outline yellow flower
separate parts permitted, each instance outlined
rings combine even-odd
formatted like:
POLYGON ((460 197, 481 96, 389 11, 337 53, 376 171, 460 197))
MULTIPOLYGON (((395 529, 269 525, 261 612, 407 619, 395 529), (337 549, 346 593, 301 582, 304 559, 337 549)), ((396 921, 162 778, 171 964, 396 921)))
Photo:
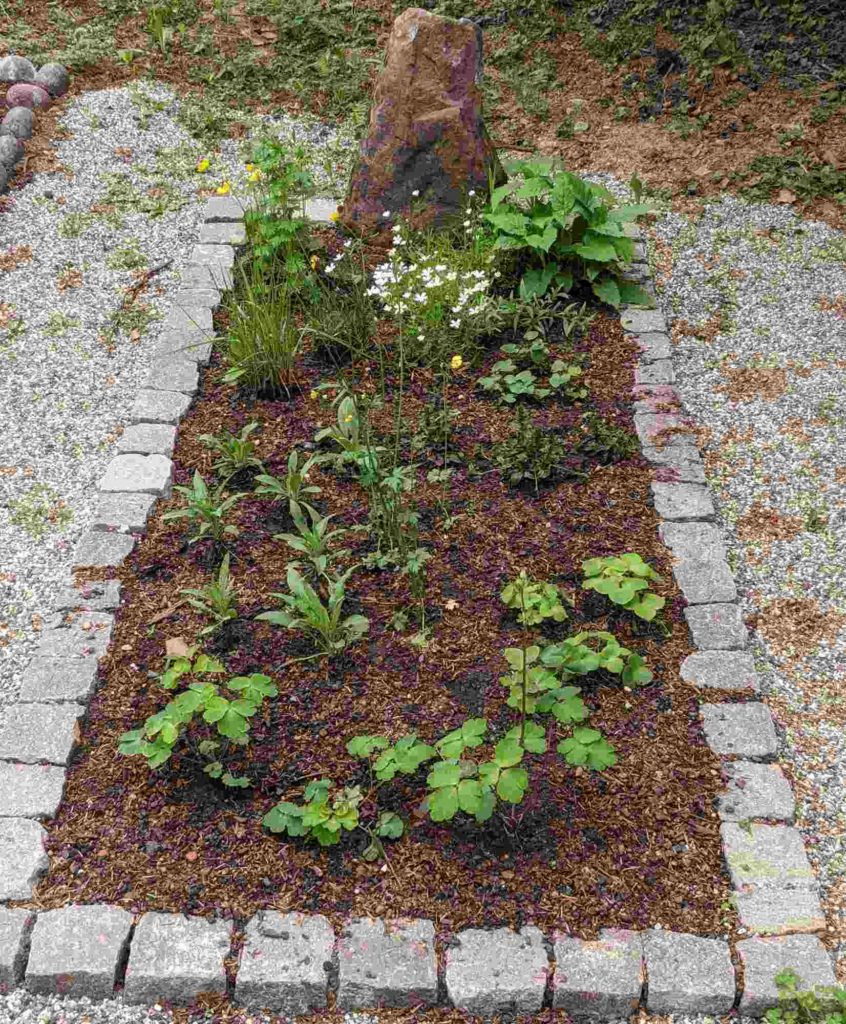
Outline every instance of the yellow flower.
POLYGON ((256 169, 248 175, 248 181, 251 183, 255 183, 259 181, 262 177, 262 173, 260 169, 256 169))
POLYGON ((250 172, 254 172, 255 168, 254 164, 248 162, 245 166, 247 171, 250 172))
POLYGON ((310 265, 312 270, 316 270, 319 264, 319 260, 317 255, 312 255, 310 259, 310 265))
POLYGON ((352 414, 348 414, 348 415, 344 417, 343 421, 344 423, 348 423, 352 422, 353 418, 352 414))
POLYGON ((311 400, 316 400, 318 397, 318 393, 316 390, 312 389, 310 392, 310 396, 309 396, 311 400))
POLYGON ((337 223, 340 219, 340 213, 337 209, 329 215, 329 220, 334 223, 337 223))
POLYGON ((216 190, 217 195, 227 195, 230 191, 230 184, 228 181, 224 181, 216 190))
POLYGON ((452 357, 450 364, 452 370, 459 370, 463 365, 463 360, 461 356, 457 354, 452 357))
POLYGON ((208 170, 210 166, 210 161, 206 158, 202 158, 198 163, 196 167, 197 173, 203 174, 208 170))

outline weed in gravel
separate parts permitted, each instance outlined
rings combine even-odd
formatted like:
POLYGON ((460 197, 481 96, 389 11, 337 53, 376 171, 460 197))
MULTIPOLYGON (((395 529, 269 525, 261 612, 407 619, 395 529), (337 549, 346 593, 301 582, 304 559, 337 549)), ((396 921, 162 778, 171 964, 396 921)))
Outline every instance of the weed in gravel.
POLYGON ((93 213, 83 212, 75 212, 67 215, 60 222, 57 229, 57 234, 63 238, 76 238, 80 237, 93 226, 97 218, 93 213))
POLYGON ((147 256, 140 250, 140 244, 136 238, 130 238, 125 245, 119 246, 110 251, 106 259, 107 269, 127 271, 147 267, 149 262, 147 256))
POLYGON ((833 987, 825 987, 815 986, 810 989, 803 985, 800 977, 793 969, 786 969, 777 974, 774 979, 778 990, 779 1005, 767 1011, 765 1017, 767 1024, 846 1024, 846 989, 841 986, 833 987))
POLYGON ((59 311, 54 311, 50 313, 47 325, 43 327, 42 331, 44 335, 51 337, 62 337, 67 334, 70 330, 80 326, 82 321, 77 317, 72 317, 59 311))
POLYGON ((9 503, 10 521, 15 525, 20 527, 35 540, 41 540, 50 529, 61 531, 73 521, 73 512, 59 496, 55 490, 45 483, 35 483, 22 497, 9 503))

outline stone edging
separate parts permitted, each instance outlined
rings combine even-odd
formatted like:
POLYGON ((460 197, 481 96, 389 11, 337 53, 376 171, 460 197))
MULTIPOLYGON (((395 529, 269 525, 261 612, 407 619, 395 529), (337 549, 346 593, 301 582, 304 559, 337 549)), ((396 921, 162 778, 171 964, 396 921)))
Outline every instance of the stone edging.
MULTIPOLYGON (((831 961, 817 934, 825 925, 814 876, 798 831, 791 827, 795 806, 789 783, 774 762, 779 744, 770 712, 758 699, 701 705, 706 742, 722 758, 727 787, 719 799, 724 857, 732 880, 740 927, 751 935, 731 948, 727 941, 653 929, 645 932, 606 930, 593 942, 534 929, 464 930, 442 943, 430 921, 353 919, 338 936, 323 916, 262 912, 243 925, 172 914, 144 913, 137 922, 120 907, 75 905, 41 913, 1 905, 28 899, 47 864, 41 820, 57 813, 79 721, 96 686, 98 662, 108 648, 120 595, 119 582, 111 580, 65 588, 58 597, 16 703, 0 715, 0 989, 22 984, 37 992, 107 998, 121 985, 127 1002, 187 1002, 202 992, 228 992, 238 1004, 296 1015, 323 1008, 331 991, 342 1008, 450 1004, 471 1013, 536 1012, 545 1005, 609 1019, 629 1015, 641 1004, 651 1013, 724 1013, 736 1005, 744 1015, 760 1015, 776 1001, 774 975, 791 966, 808 985, 835 985, 831 961), (234 983, 227 976, 225 962, 245 933, 234 983), (743 968, 743 988, 739 992, 735 962, 743 968)), ((696 650, 681 666, 682 679, 704 690, 735 691, 740 699, 757 696, 759 684, 715 515, 696 441, 675 389, 668 326, 660 311, 629 308, 622 313, 622 327, 641 347, 635 390, 635 425, 644 455, 654 468, 653 495, 662 539, 674 554, 674 576, 688 604, 685 613, 696 650)), ((157 498, 170 495, 176 429, 199 386, 199 368, 209 363, 213 315, 223 289, 231 288, 236 246, 245 243, 242 202, 220 196, 207 202, 203 225, 156 349, 154 362, 101 484, 99 513, 75 550, 74 567, 117 567, 133 549, 157 498)), ((638 240, 630 278, 650 284, 644 244, 638 240)), ((327 204, 315 203, 312 219, 326 217, 327 204)))

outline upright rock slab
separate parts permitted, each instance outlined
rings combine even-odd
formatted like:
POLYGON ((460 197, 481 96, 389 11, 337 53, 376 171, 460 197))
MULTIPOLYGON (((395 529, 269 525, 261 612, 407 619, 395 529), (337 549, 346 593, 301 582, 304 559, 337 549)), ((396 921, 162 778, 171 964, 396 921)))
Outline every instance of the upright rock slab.
POLYGON ((481 31, 468 20, 455 21, 417 8, 408 8, 395 20, 387 48, 386 65, 376 85, 367 136, 363 141, 346 200, 341 211, 342 224, 364 235, 385 234, 396 214, 408 216, 414 204, 414 224, 422 226, 463 212, 468 191, 487 192, 490 173, 499 180, 503 175, 483 125, 480 84, 482 61, 481 31))

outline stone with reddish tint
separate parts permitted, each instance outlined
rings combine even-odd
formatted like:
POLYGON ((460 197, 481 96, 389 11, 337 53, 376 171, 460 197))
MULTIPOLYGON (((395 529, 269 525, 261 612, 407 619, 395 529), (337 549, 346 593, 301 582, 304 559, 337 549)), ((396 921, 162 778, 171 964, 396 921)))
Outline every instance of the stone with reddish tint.
POLYGON ((386 240, 395 216, 409 217, 414 207, 413 223, 420 226, 463 214, 468 192, 487 193, 490 176, 499 181, 503 175, 483 124, 480 82, 482 57, 481 30, 468 20, 457 21, 417 8, 408 8, 395 20, 387 46, 386 63, 375 88, 368 128, 341 212, 341 222, 350 229, 386 240))
POLYGON ((23 107, 33 110, 39 110, 48 108, 52 100, 48 91, 33 82, 19 82, 9 88, 6 97, 6 103, 8 107, 23 107))
POLYGON ((57 63, 49 63, 42 66, 35 75, 35 82, 48 92, 53 97, 59 97, 65 94, 69 87, 69 76, 65 67, 57 63))
POLYGON ((35 67, 30 61, 23 57, 15 55, 10 55, 0 59, 0 82, 13 84, 20 82, 32 82, 36 76, 35 67))

